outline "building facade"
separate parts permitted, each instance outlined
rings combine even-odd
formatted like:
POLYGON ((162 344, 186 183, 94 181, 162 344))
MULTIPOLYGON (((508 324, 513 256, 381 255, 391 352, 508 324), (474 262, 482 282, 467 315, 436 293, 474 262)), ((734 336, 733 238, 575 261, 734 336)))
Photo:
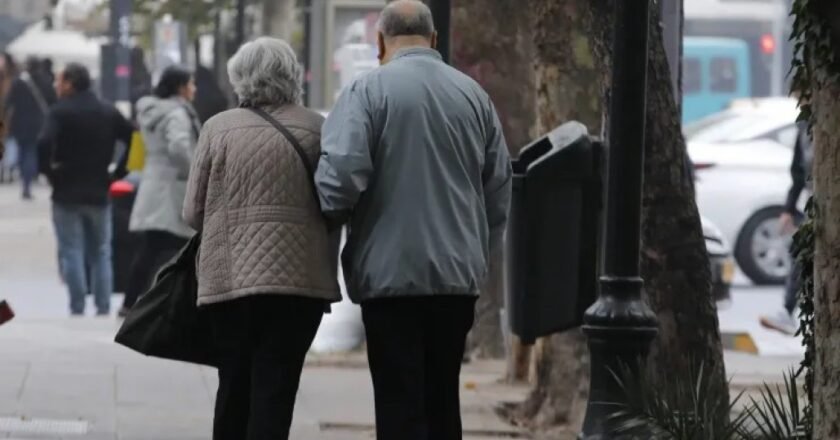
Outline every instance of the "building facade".
POLYGON ((0 0, 0 15, 5 15, 13 18, 18 21, 25 23, 33 23, 44 18, 51 8, 51 0, 0 0))

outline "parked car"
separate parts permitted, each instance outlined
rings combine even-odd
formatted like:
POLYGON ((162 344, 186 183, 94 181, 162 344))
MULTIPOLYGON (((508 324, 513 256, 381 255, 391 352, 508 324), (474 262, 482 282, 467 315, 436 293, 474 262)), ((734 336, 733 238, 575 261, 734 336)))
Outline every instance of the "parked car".
POLYGON ((703 233, 709 258, 712 277, 712 292, 713 296, 717 302, 724 302, 731 299, 731 285, 734 279, 735 273, 735 263, 732 256, 730 245, 720 230, 706 218, 701 217, 703 233))
POLYGON ((760 285, 784 283, 791 266, 790 247, 792 235, 784 232, 778 222, 791 181, 790 168, 796 136, 795 122, 798 112, 795 100, 788 98, 767 98, 736 101, 726 110, 689 125, 685 129, 690 157, 695 166, 697 199, 701 214, 718 226, 727 240, 734 244, 735 259, 742 270, 753 282, 760 285))
POLYGON ((761 139, 775 141, 783 145, 793 148, 796 139, 797 131, 795 123, 799 113, 796 100, 791 98, 762 98, 760 99, 741 99, 732 101, 726 109, 708 116, 686 125, 683 131, 688 142, 709 143, 732 143, 757 140, 761 139))
POLYGON ((739 266, 754 283, 762 285, 783 283, 791 267, 789 251, 791 236, 784 233, 778 220, 783 211, 783 205, 791 180, 789 172, 792 150, 773 141, 754 141, 735 144, 690 144, 689 152, 695 165, 697 202, 701 213, 720 227, 725 237, 735 243, 734 254, 739 266))

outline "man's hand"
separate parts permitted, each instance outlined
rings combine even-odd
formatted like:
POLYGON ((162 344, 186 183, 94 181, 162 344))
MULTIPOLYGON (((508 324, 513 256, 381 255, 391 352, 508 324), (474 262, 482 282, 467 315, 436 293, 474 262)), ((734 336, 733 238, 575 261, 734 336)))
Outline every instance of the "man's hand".
POLYGON ((785 212, 780 215, 779 219, 780 231, 784 234, 790 233, 794 232, 796 228, 794 218, 792 214, 787 212, 785 212))

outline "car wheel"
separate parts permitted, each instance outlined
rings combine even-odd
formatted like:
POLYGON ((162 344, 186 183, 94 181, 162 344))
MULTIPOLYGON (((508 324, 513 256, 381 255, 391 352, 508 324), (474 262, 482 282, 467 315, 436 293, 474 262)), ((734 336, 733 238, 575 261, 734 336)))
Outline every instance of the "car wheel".
POLYGON ((791 269, 792 259, 790 252, 790 248, 792 237, 788 234, 783 234, 778 220, 783 211, 781 207, 765 208, 756 213, 747 221, 738 238, 735 251, 735 257, 742 271, 757 285, 777 285, 784 284, 791 269))

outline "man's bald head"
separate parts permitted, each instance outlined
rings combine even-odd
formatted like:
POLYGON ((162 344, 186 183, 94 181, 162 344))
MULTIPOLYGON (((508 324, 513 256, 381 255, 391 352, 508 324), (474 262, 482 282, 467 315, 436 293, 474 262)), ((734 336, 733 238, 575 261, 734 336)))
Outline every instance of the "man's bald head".
POLYGON ((398 0, 392 2, 385 7, 380 16, 379 21, 379 31, 387 38, 391 38, 405 36, 424 37, 430 40, 435 32, 434 24, 431 11, 427 5, 420 1, 414 0, 398 0))
POLYGON ((437 35, 435 29, 431 11, 427 5, 420 1, 414 0, 398 0, 390 3, 381 12, 378 25, 379 35, 379 58, 381 63, 387 63, 395 53, 401 49, 413 47, 435 47, 437 35))

